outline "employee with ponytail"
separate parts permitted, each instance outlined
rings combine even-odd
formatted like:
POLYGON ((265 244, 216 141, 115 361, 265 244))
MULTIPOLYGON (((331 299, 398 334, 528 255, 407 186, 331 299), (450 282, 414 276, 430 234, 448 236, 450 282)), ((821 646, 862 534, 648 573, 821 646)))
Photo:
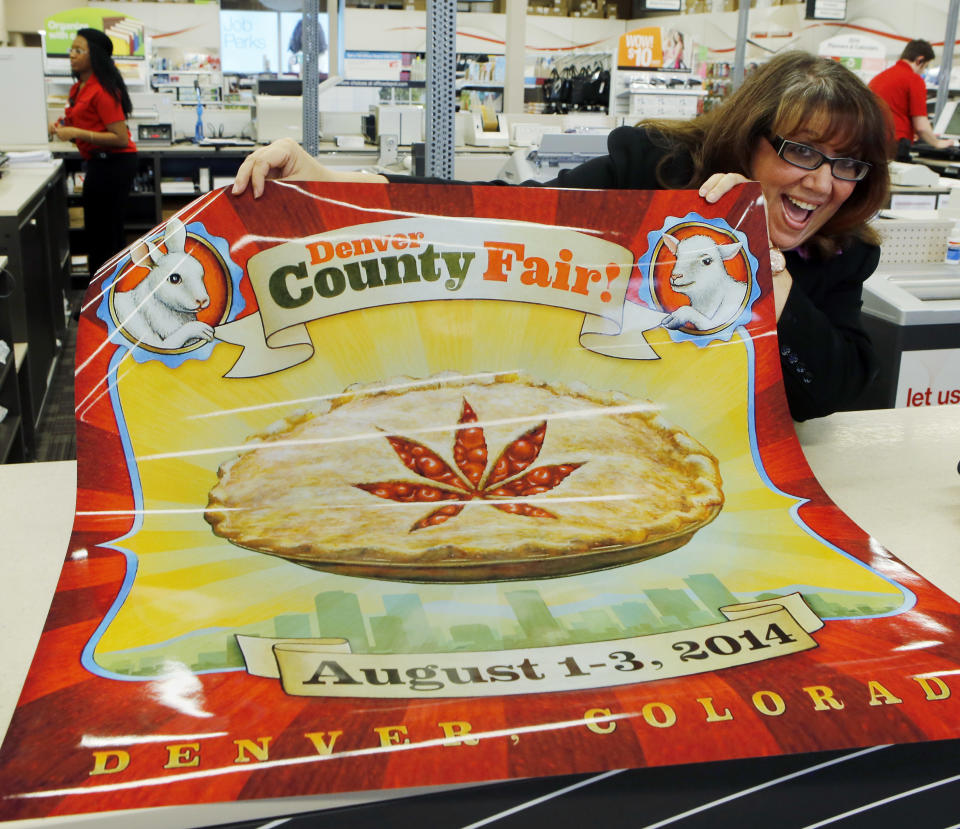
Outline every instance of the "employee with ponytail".
POLYGON ((69 101, 63 118, 51 125, 51 133, 61 140, 74 142, 85 161, 86 173, 83 188, 83 207, 90 275, 94 276, 103 264, 126 245, 124 230, 124 216, 130 190, 137 168, 137 154, 126 121, 133 108, 124 81, 112 58, 113 46, 109 37, 99 30, 83 28, 78 31, 70 50, 71 70, 77 81, 70 90, 69 101))

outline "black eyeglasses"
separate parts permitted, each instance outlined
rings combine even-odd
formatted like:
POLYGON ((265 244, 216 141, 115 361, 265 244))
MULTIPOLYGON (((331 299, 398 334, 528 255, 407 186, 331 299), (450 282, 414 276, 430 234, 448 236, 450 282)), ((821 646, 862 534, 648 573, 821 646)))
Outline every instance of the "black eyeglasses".
POLYGON ((786 139, 778 135, 767 139, 776 151, 779 157, 791 165, 808 170, 818 169, 824 162, 829 162, 832 175, 836 178, 849 181, 858 181, 863 179, 872 167, 870 163, 861 160, 850 158, 836 158, 828 156, 816 149, 807 145, 786 139))

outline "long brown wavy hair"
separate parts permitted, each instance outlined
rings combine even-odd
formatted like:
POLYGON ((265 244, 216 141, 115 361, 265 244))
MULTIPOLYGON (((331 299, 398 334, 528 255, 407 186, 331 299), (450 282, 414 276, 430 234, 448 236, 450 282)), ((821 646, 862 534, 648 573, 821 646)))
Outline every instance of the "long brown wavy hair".
POLYGON ((698 187, 714 172, 735 172, 749 178, 757 142, 776 135, 787 137, 801 129, 821 131, 814 140, 839 142, 838 153, 869 162, 873 167, 829 220, 805 245, 809 252, 826 257, 834 254, 852 239, 878 244, 878 234, 866 223, 885 202, 890 187, 887 156, 889 123, 880 101, 857 76, 838 62, 798 50, 777 55, 753 73, 722 105, 690 121, 648 120, 642 122, 653 140, 668 151, 658 167, 658 177, 663 187, 698 187), (692 157, 693 172, 689 180, 682 183, 670 178, 682 156, 692 157))

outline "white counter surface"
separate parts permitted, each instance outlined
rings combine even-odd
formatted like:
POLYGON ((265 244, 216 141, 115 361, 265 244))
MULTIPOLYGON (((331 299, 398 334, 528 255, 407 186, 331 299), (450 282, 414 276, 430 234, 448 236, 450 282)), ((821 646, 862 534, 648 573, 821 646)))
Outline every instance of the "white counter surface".
POLYGON ((5 217, 16 216, 47 184, 63 164, 60 159, 47 162, 34 162, 24 166, 8 165, 0 176, 0 216, 5 217))
POLYGON ((797 434, 811 468, 831 499, 875 540, 938 587, 960 601, 960 406, 942 406, 841 413, 797 425, 797 434))
MULTIPOLYGON (((937 586, 960 600, 960 406, 847 412, 797 425, 798 436, 814 473, 832 500, 882 545, 937 586)), ((74 511, 76 464, 72 462, 0 466, 0 490, 3 506, 3 530, 0 541, 3 577, 0 581, 0 641, 4 641, 4 671, 0 673, 0 733, 5 732, 36 646, 68 547, 74 511)), ((321 807, 315 798, 257 803, 227 804, 245 810, 232 815, 216 812, 217 820, 246 818, 321 807)), ((172 820, 168 810, 153 810, 157 824, 142 814, 136 818, 139 827, 185 825, 172 820)), ((324 798, 324 805, 344 805, 382 797, 380 793, 324 798)), ((118 822, 109 825, 123 826, 123 816, 117 815, 118 822)))

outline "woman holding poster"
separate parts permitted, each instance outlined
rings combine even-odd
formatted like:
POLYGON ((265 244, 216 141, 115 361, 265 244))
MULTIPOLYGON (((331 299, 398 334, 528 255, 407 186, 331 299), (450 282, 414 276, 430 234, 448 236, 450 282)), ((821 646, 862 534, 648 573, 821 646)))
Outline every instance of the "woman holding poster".
MULTIPOLYGON (((736 185, 751 179, 761 183, 766 203, 775 304, 784 384, 792 416, 797 420, 823 416, 853 404, 876 373, 875 355, 860 318, 862 283, 876 268, 880 254, 877 235, 867 223, 885 200, 889 183, 885 141, 886 119, 876 98, 854 74, 835 61, 796 51, 774 57, 722 105, 693 120, 650 120, 610 132, 607 154, 560 173, 548 186, 594 189, 696 189, 709 202, 716 202, 736 185)), ((261 195, 266 178, 335 181, 405 182, 410 178, 331 170, 318 163, 291 140, 285 139, 253 152, 240 167, 233 190, 238 195, 251 185, 254 197, 261 195)))

